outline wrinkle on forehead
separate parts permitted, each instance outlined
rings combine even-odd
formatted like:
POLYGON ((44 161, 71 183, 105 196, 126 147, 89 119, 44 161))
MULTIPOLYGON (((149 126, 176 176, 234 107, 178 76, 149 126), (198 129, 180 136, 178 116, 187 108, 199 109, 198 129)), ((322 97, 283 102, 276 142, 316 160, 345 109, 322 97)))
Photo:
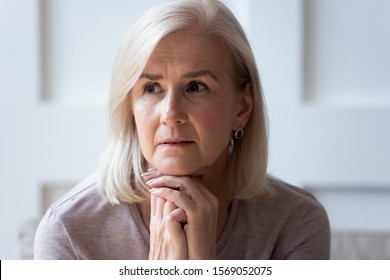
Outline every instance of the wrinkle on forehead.
MULTIPOLYGON (((176 31, 164 37, 156 47, 149 60, 146 67, 147 72, 168 72, 176 69, 178 75, 195 70, 211 70, 206 67, 210 66, 214 68, 222 68, 226 72, 232 73, 231 59, 228 55, 224 46, 216 40, 209 36, 192 32, 180 31, 176 31)), ((153 73, 157 75, 161 73, 153 73)))

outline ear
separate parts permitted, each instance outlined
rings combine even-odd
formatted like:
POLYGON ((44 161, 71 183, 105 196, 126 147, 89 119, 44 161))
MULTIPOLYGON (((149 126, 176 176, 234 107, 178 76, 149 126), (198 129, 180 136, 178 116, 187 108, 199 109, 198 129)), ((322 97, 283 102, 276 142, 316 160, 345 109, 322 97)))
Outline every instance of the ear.
POLYGON ((236 116, 234 130, 236 130, 239 128, 244 128, 246 125, 252 114, 253 106, 254 102, 253 95, 252 83, 247 83, 244 89, 240 93, 238 98, 239 98, 238 112, 236 116))

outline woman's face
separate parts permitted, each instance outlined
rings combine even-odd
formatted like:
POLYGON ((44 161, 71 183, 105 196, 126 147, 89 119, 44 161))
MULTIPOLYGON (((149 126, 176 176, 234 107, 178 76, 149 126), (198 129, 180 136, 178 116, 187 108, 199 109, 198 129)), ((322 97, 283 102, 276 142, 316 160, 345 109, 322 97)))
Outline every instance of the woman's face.
POLYGON ((192 36, 179 32, 168 35, 160 42, 150 58, 142 75, 132 91, 132 105, 141 148, 144 156, 151 167, 155 167, 166 175, 200 175, 208 169, 225 166, 228 155, 228 147, 232 131, 240 127, 244 127, 251 113, 252 107, 252 96, 249 85, 238 93, 232 79, 232 68, 231 63, 222 46, 206 36, 192 36))

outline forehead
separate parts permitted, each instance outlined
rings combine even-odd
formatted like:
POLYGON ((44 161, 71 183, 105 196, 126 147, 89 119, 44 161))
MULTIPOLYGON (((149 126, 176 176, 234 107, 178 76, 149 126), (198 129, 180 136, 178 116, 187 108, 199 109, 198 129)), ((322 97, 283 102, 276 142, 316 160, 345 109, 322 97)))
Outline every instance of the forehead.
POLYGON ((200 67, 212 68, 216 70, 223 70, 225 71, 231 69, 231 63, 226 50, 222 44, 212 37, 200 34, 193 34, 180 31, 168 35, 162 39, 153 52, 147 64, 147 68, 152 66, 157 67, 162 67, 169 65, 183 66, 184 63, 189 68, 200 67))

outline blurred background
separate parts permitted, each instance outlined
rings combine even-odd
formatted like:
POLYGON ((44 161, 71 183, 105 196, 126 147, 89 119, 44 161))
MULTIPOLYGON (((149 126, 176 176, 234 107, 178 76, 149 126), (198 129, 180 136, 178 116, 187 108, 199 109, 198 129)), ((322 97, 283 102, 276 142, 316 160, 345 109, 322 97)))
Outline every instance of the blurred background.
MULTIPOLYGON (((311 191, 322 203, 328 212, 332 228, 332 259, 390 259, 390 0, 225 0, 245 28, 257 60, 269 111, 270 137, 270 173, 284 180, 311 191)), ((49 205, 83 178, 94 172, 107 128, 107 97, 112 65, 116 50, 127 31, 146 10, 160 1, 156 0, 129 1, 122 0, 0 0, 0 259, 32 259, 34 234, 37 223, 49 205)))

